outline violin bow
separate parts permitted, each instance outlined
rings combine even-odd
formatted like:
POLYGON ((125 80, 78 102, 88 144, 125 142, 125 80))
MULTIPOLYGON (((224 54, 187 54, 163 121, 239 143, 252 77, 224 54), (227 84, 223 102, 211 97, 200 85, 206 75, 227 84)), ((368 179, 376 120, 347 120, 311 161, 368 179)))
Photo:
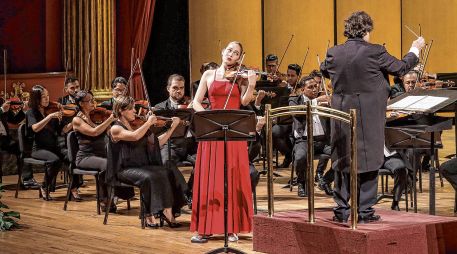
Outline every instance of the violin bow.
MULTIPOLYGON (((325 77, 322 75, 321 81, 322 79, 322 85, 324 89, 326 96, 330 95, 329 94, 326 86, 325 79, 325 77)), ((321 63, 320 58, 318 53, 317 56, 318 68, 320 68, 321 63)), ((326 55, 327 57, 330 41, 330 40, 328 40, 326 52, 325 56, 326 55)))
POLYGON ((272 75, 276 75, 277 71, 278 72, 284 58, 288 50, 288 48, 289 48, 293 38, 294 38, 294 34, 291 34, 291 37, 285 50, 282 56, 277 68, 276 69, 275 73, 272 75))
POLYGON ((4 72, 4 102, 6 102, 7 96, 7 90, 6 92, 7 88, 7 51, 5 48, 3 51, 3 56, 4 64, 3 62, 4 72))
POLYGON ((63 99, 65 96, 65 86, 68 76, 68 59, 67 57, 65 67, 65 71, 64 86, 62 92, 62 101, 63 103, 63 99))
MULTIPOLYGON (((240 71, 242 66, 243 60, 244 62, 245 53, 243 52, 238 68, 236 72, 233 80, 231 86, 229 93, 227 96, 223 109, 227 109, 226 108, 227 105, 232 92, 234 85, 236 82, 237 77, 240 75, 240 71)), ((217 71, 216 69, 215 71, 217 71)))
POLYGON ((139 58, 137 58, 137 64, 139 67, 140 74, 142 83, 142 87, 147 101, 148 101, 149 106, 150 110, 152 107, 151 102, 149 97, 147 88, 145 83, 145 79, 142 70, 142 66, 140 62, 139 58))
POLYGON ((293 92, 297 91, 296 90, 297 84, 299 83, 301 76, 303 72, 304 65, 306 61, 309 51, 309 47, 308 45, 307 50, 305 54, 304 59, 301 66, 300 72, 299 72, 297 80, 295 86, 294 84, 293 92))
POLYGON ((190 87, 189 92, 190 90, 190 97, 192 101, 194 98, 194 90, 192 80, 192 56, 191 45, 189 42, 189 49, 188 47, 189 53, 188 52, 189 68, 189 81, 190 87))
POLYGON ((90 90, 88 89, 87 89, 87 85, 89 73, 89 69, 91 54, 91 52, 89 51, 87 63, 86 68, 86 73, 84 83, 85 81, 84 88, 85 89, 90 90))

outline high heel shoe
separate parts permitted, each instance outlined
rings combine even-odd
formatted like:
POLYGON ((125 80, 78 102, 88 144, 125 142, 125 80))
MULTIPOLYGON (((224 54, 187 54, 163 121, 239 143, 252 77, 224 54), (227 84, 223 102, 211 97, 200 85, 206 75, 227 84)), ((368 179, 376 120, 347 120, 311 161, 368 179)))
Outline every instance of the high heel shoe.
POLYGON ((42 186, 40 186, 41 191, 43 200, 48 201, 52 200, 52 198, 49 194, 49 193, 46 192, 46 188, 45 188, 42 186))
POLYGON ((79 202, 83 200, 80 196, 77 189, 72 189, 71 192, 72 198, 77 202, 79 202))
POLYGON ((182 224, 177 222, 171 222, 170 219, 169 219, 165 216, 163 212, 161 212, 160 215, 160 226, 161 228, 164 224, 164 220, 167 223, 170 228, 177 228, 182 226, 182 224))

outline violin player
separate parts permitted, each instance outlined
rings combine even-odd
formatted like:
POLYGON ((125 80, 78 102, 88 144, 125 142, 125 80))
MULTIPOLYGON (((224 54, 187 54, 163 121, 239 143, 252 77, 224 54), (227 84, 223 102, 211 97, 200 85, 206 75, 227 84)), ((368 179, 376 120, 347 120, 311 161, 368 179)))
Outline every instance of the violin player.
MULTIPOLYGON (((160 150, 163 163, 164 165, 168 160, 176 164, 183 161, 188 161, 195 165, 196 152, 197 144, 191 135, 187 135, 183 138, 174 139, 164 144, 160 150), (170 143, 170 156, 168 152, 169 148, 168 148, 170 143)), ((168 79, 166 88, 169 96, 165 101, 159 103, 154 106, 155 110, 167 110, 178 109, 184 102, 185 79, 182 75, 176 74, 171 74, 168 79)), ((187 200, 189 207, 191 204, 192 191, 193 181, 193 169, 188 182, 188 187, 187 200)))

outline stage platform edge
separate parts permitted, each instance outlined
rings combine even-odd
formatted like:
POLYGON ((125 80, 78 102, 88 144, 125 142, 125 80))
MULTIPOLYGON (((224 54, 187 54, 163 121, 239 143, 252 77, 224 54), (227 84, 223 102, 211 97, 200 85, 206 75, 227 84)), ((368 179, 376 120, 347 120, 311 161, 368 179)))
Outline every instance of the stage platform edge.
POLYGON ((376 213, 381 215, 381 221, 367 224, 359 224, 357 230, 351 230, 349 224, 343 224, 332 221, 333 213, 332 209, 316 209, 316 223, 312 224, 308 223, 308 215, 306 210, 281 212, 275 213, 274 217, 270 218, 265 214, 254 215, 253 240, 253 250, 268 253, 350 253, 379 253, 383 254, 392 253, 457 253, 457 218, 427 215, 376 209, 376 213))

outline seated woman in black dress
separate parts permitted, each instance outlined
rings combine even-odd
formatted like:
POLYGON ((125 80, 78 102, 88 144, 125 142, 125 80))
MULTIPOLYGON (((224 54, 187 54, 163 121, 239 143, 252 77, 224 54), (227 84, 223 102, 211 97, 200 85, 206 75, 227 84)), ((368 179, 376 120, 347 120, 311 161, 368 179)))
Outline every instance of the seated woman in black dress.
MULTIPOLYGON (((112 113, 105 121, 98 125, 93 122, 90 117, 90 113, 95 109, 93 94, 89 91, 80 90, 75 96, 75 101, 79 109, 79 111, 72 121, 73 128, 76 133, 79 146, 75 161, 77 167, 84 168, 98 169, 100 173, 100 195, 99 199, 106 201, 106 184, 104 184, 104 175, 107 165, 105 143, 106 132, 109 128, 112 122, 116 120, 116 119, 112 113)), ((73 180, 72 192, 74 197, 77 196, 77 189, 80 183, 79 178, 76 174, 73 180)))
POLYGON ((62 152, 58 145, 57 138, 62 131, 67 132, 71 127, 71 123, 65 126, 61 126, 60 122, 62 118, 62 112, 58 112, 47 114, 45 113, 49 103, 49 95, 47 90, 41 85, 36 85, 32 87, 29 103, 29 109, 26 114, 28 133, 33 133, 34 142, 31 157, 41 160, 47 161, 50 165, 48 169, 47 176, 42 185, 43 199, 48 200, 50 199, 45 190, 48 185, 50 185, 50 191, 54 191, 54 180, 62 166, 62 159, 66 156, 62 152))
POLYGON ((134 99, 130 97, 120 96, 114 99, 113 113, 118 119, 112 126, 110 131, 112 140, 116 149, 119 153, 115 153, 116 158, 113 167, 117 172, 117 179, 125 183, 132 184, 139 187, 142 191, 147 225, 151 227, 159 227, 153 215, 158 214, 160 218, 166 221, 170 227, 176 227, 181 225, 175 222, 175 217, 185 203, 184 194, 186 190, 186 183, 182 175, 177 168, 170 165, 166 167, 161 165, 160 148, 169 138, 179 123, 179 118, 173 118, 173 122, 171 128, 163 134, 157 137, 148 130, 157 122, 157 118, 153 115, 148 116, 147 121, 135 130, 132 127, 131 122, 135 120, 134 99))

